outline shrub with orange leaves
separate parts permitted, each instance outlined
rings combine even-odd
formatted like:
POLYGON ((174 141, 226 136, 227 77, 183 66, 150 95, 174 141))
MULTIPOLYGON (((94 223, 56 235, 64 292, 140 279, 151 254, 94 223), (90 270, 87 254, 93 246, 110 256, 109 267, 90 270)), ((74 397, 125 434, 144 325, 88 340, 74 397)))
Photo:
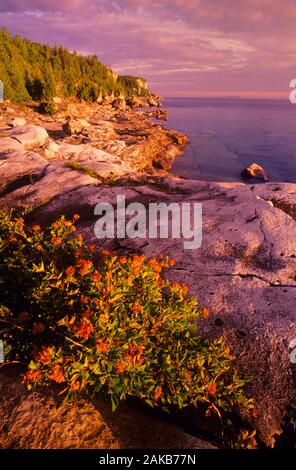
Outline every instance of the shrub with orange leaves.
POLYGON ((100 260, 96 261, 94 248, 89 249, 84 243, 81 235, 74 236, 76 216, 70 221, 62 217, 46 229, 27 226, 24 219, 10 214, 1 213, 0 222, 0 339, 4 341, 6 358, 26 361, 29 367, 24 380, 29 387, 54 383, 61 383, 68 396, 83 390, 91 394, 100 394, 111 400, 113 409, 117 407, 120 401, 130 397, 141 399, 150 405, 164 408, 206 405, 209 412, 216 412, 221 416, 232 409, 252 410, 252 401, 244 395, 245 378, 240 377, 233 367, 234 359, 221 338, 213 341, 203 339, 197 335, 196 320, 209 315, 208 308, 199 308, 196 300, 188 295, 188 285, 170 282, 163 273, 174 265, 174 261, 162 256, 148 260, 143 255, 129 256, 120 256, 108 251, 101 252, 100 260))

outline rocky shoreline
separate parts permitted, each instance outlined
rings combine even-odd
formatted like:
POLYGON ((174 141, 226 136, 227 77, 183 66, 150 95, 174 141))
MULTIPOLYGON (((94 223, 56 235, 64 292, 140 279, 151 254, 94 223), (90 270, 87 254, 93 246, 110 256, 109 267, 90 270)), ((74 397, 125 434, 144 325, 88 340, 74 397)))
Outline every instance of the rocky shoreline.
MULTIPOLYGON (((78 228, 88 242, 123 253, 143 253, 149 257, 160 252, 176 259, 176 265, 169 274, 173 279, 185 281, 201 304, 210 308, 210 317, 199 325, 200 333, 211 338, 223 335, 236 356, 238 369, 254 377, 248 389, 250 396, 255 397, 256 413, 250 424, 255 427, 262 445, 271 446, 295 432, 295 382, 295 366, 290 361, 289 342, 296 337, 295 305, 296 279, 296 184, 266 183, 253 186, 240 183, 220 183, 184 180, 170 176, 167 172, 171 163, 182 151, 188 139, 178 132, 165 129, 149 120, 145 112, 97 105, 67 104, 53 117, 42 116, 30 108, 22 108, 6 104, 2 105, 0 119, 0 209, 32 208, 31 221, 44 226, 62 214, 80 213, 81 219, 78 228), (199 250, 183 250, 182 241, 171 239, 114 239, 100 243, 94 236, 94 207, 97 202, 115 202, 118 194, 125 195, 127 203, 137 201, 146 205, 151 202, 203 202, 203 244, 199 250)), ((23 388, 4 375, 2 398, 7 394, 9 405, 2 401, 0 408, 0 415, 5 426, 0 429, 0 447, 43 447, 43 438, 40 430, 44 425, 44 416, 37 424, 34 408, 43 404, 59 413, 64 404, 52 403, 43 391, 31 395, 24 394, 23 388), (27 426, 24 420, 34 417, 36 428, 27 426), (27 438, 21 435, 24 425, 27 438), (10 385, 4 390, 5 379, 10 385)), ((69 437, 68 447, 96 447, 95 436, 90 439, 80 429, 79 436, 69 437)), ((184 440, 176 435, 172 447, 208 447, 207 443, 184 440)), ((145 441, 145 434, 141 440, 135 438, 131 447, 156 446, 156 441, 145 441)), ((59 446, 56 430, 53 425, 48 441, 51 447, 59 446)), ((59 421, 61 427, 80 416, 79 407, 75 407, 70 420, 59 421)), ((107 437, 97 441, 97 447, 108 445, 107 437)), ((160 442, 159 447, 170 446, 170 437, 160 442)), ((116 422, 121 419, 108 414, 108 423, 116 422)), ((126 445, 111 440, 113 448, 126 445)), ((152 421, 144 427, 155 426, 152 421)))

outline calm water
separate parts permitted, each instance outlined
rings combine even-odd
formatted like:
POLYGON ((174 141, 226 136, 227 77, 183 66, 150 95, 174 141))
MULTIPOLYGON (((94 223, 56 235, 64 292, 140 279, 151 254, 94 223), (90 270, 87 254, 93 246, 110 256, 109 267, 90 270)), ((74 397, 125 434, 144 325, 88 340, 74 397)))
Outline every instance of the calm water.
POLYGON ((244 100, 236 98, 219 99, 179 98, 171 98, 164 101, 164 106, 168 109, 169 115, 168 126, 188 134, 190 143, 185 152, 184 156, 177 159, 172 168, 173 173, 187 178, 223 181, 240 181, 240 171, 250 164, 256 162, 267 170, 271 181, 296 182, 296 106, 287 101, 264 100, 244 100))

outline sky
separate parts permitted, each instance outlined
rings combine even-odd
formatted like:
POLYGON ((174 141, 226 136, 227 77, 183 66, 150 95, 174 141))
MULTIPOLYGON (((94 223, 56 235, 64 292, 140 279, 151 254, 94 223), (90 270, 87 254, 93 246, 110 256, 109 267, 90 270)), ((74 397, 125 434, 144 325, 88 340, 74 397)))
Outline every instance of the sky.
POLYGON ((35 41, 50 44, 59 44, 83 54, 96 53, 100 60, 120 74, 142 76, 149 81, 150 88, 166 97, 225 96, 288 98, 290 81, 296 77, 296 0, 103 0, 0 0, 0 26, 6 26, 9 31, 35 41))

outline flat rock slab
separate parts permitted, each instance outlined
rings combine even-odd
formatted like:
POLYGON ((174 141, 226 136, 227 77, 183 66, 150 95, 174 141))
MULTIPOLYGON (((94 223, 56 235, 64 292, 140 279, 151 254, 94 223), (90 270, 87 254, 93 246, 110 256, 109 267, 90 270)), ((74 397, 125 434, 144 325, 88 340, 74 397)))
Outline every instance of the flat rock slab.
POLYGON ((3 198, 3 192, 10 192, 16 187, 20 187, 33 182, 34 180, 39 178, 41 174, 48 164, 48 162, 38 154, 33 152, 19 151, 11 151, 9 152, 0 153, 0 194, 3 198))
MULTIPOLYGON (((65 167, 63 162, 56 162, 52 164, 48 164, 43 173, 41 178, 23 185, 1 197, 0 202, 0 207, 7 209, 15 207, 22 208, 33 207, 42 204, 46 204, 57 196, 65 196, 65 194, 81 187, 87 187, 89 184, 95 186, 101 183, 99 180, 83 172, 65 167)), ((1 174, 1 166, 0 168, 0 176, 1 174)))
POLYGON ((196 437, 187 434, 179 428, 153 418, 142 412, 125 405, 120 406, 116 412, 112 413, 110 405, 102 402, 77 399, 70 402, 63 402, 56 392, 39 389, 33 392, 29 393, 21 383, 21 374, 5 366, 0 370, 0 448, 20 449, 30 449, 34 448, 49 449, 89 448, 96 449, 124 449, 128 448, 155 449, 216 449, 212 444, 196 437))
POLYGON ((176 265, 168 272, 169 278, 187 283, 190 288, 190 294, 198 298, 201 305, 209 307, 211 313, 208 319, 200 322, 199 327, 200 334, 209 337, 224 336, 237 358, 237 366, 240 371, 254 378, 248 389, 251 396, 255 397, 257 416, 252 423, 256 428, 260 437, 267 445, 272 446, 277 435, 282 432, 285 419, 295 413, 296 395, 295 365, 290 362, 289 342, 296 337, 296 222, 288 213, 290 199, 295 193, 296 185, 289 185, 289 192, 284 186, 275 192, 273 183, 253 187, 237 183, 211 183, 167 178, 151 178, 149 184, 128 187, 128 182, 122 186, 83 187, 55 199, 36 214, 36 220, 52 221, 52 215, 82 213, 80 229, 87 241, 125 253, 142 252, 148 257, 161 253, 176 259, 176 265), (203 203, 203 239, 201 248, 193 250, 184 249, 182 239, 122 239, 99 241, 94 237, 94 206, 99 202, 109 202, 116 205, 117 195, 125 195, 127 204, 131 202, 141 202, 147 207, 150 202, 203 203), (284 200, 287 207, 285 211, 270 203, 273 194, 281 193, 281 204, 284 200))
POLYGON ((24 146, 18 141, 10 137, 2 137, 0 140, 0 154, 4 152, 11 151, 22 151, 24 150, 24 146))

